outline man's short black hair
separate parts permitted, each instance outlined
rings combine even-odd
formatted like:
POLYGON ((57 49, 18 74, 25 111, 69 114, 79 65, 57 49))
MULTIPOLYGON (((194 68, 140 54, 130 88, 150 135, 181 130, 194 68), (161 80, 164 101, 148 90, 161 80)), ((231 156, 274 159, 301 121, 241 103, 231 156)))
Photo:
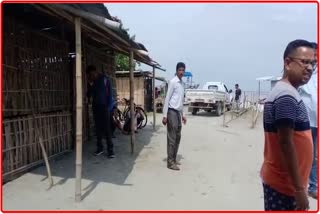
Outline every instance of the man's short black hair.
POLYGON ((89 73, 93 71, 96 71, 96 67, 93 65, 89 65, 86 70, 87 73, 89 73))
POLYGON ((237 84, 234 85, 237 87, 239 87, 239 85, 237 84))
POLYGON ((287 58, 288 57, 295 51, 296 51, 297 48, 302 47, 306 47, 313 48, 314 50, 314 45, 312 43, 305 40, 300 39, 296 39, 298 40, 291 41, 287 46, 284 52, 283 59, 287 58))
POLYGON ((186 68, 185 63, 181 62, 178 62, 176 66, 176 70, 177 72, 179 68, 184 68, 185 69, 186 68))
POLYGON ((317 50, 318 48, 318 46, 316 42, 311 42, 311 43, 313 47, 313 48, 317 50))

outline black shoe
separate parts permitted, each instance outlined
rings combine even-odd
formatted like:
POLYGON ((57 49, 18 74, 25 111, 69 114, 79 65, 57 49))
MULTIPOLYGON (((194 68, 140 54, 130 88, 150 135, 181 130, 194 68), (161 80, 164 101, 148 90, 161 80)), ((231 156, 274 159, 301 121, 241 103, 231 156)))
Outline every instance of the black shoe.
POLYGON ((112 152, 111 151, 108 155, 109 160, 110 159, 115 158, 115 154, 112 152))
POLYGON ((99 149, 95 152, 94 151, 94 155, 97 156, 98 156, 104 153, 104 151, 99 149))
POLYGON ((181 163, 182 162, 178 161, 173 162, 177 165, 181 165, 181 163))
POLYGON ((178 171, 179 170, 181 169, 175 164, 168 164, 167 167, 169 169, 178 171))

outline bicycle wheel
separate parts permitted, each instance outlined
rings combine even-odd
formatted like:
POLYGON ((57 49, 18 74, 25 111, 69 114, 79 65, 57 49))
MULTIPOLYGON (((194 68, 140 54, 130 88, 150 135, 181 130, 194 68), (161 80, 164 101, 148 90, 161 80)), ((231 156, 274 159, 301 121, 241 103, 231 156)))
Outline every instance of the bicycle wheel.
POLYGON ((140 121, 138 122, 137 127, 140 129, 144 128, 146 126, 147 122, 147 115, 144 110, 144 109, 140 107, 136 107, 136 112, 141 114, 141 118, 142 117, 140 121))
POLYGON ((124 120, 123 115, 124 114, 120 111, 122 110, 119 110, 118 108, 114 110, 113 115, 115 118, 116 119, 120 121, 123 121, 124 120))
POLYGON ((130 106, 124 110, 122 114, 123 120, 125 121, 129 116, 130 110, 131 112, 130 106))

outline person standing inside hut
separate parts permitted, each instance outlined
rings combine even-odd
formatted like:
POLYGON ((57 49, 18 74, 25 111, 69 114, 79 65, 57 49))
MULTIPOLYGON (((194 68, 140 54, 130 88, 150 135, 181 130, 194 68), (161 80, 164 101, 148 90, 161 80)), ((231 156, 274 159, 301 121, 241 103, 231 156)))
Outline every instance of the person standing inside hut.
POLYGON ((183 62, 178 62, 176 68, 176 76, 170 81, 167 93, 163 110, 163 114, 164 114, 163 118, 162 123, 167 126, 167 168, 174 170, 180 170, 180 168, 176 165, 181 164, 177 160, 177 154, 179 147, 181 136, 181 129, 182 127, 181 122, 186 123, 186 118, 183 113, 184 88, 184 85, 182 79, 184 75, 185 70, 186 66, 183 62))
POLYGON ((111 113, 113 106, 112 88, 111 83, 107 76, 102 73, 97 71, 96 67, 90 64, 87 68, 87 74, 89 86, 88 87, 88 94, 89 101, 92 96, 92 108, 94 119, 96 131, 97 139, 97 149, 93 154, 97 156, 103 154, 104 152, 102 141, 103 136, 107 137, 106 138, 107 148, 107 154, 108 158, 115 158, 113 147, 112 137, 110 123, 111 118, 111 113))

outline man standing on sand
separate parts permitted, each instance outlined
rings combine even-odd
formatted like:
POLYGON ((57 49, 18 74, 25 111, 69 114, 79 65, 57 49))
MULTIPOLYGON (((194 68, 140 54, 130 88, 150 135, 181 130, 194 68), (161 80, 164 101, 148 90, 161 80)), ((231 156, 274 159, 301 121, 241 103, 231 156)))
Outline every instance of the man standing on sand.
POLYGON ((163 118, 162 123, 167 126, 167 168, 174 170, 180 170, 180 168, 176 165, 181 164, 177 160, 177 154, 179 147, 181 136, 181 127, 182 129, 181 121, 186 125, 186 118, 183 113, 184 89, 184 85, 182 81, 184 74, 186 66, 183 62, 178 62, 176 68, 176 76, 170 81, 167 93, 163 110, 163 114, 164 114, 163 118))
POLYGON ((312 138, 309 120, 306 108, 297 90, 301 86, 308 83, 316 67, 316 61, 313 46, 310 42, 303 40, 296 40, 289 43, 286 48, 283 56, 284 64, 284 73, 282 78, 274 87, 268 96, 265 102, 263 119, 265 140, 264 155, 264 161, 261 170, 261 175, 263 183, 264 195, 264 203, 266 211, 296 210, 304 211, 309 209, 309 202, 307 196, 307 185, 313 158, 313 147, 312 138))
MULTIPOLYGON (((318 197, 318 193, 317 186, 318 188, 317 157, 318 139, 317 116, 317 70, 314 70, 316 71, 312 74, 311 78, 308 83, 302 86, 299 91, 303 101, 306 106, 310 121, 311 131, 312 131, 313 147, 314 147, 313 160, 311 171, 309 179, 309 184, 308 193, 312 198, 317 199, 318 197)), ((317 44, 315 43, 311 43, 314 45, 315 55, 315 59, 317 59, 317 44)))
POLYGON ((240 103, 241 93, 242 93, 241 89, 240 89, 238 84, 235 84, 235 95, 236 109, 238 112, 240 109, 240 103))

